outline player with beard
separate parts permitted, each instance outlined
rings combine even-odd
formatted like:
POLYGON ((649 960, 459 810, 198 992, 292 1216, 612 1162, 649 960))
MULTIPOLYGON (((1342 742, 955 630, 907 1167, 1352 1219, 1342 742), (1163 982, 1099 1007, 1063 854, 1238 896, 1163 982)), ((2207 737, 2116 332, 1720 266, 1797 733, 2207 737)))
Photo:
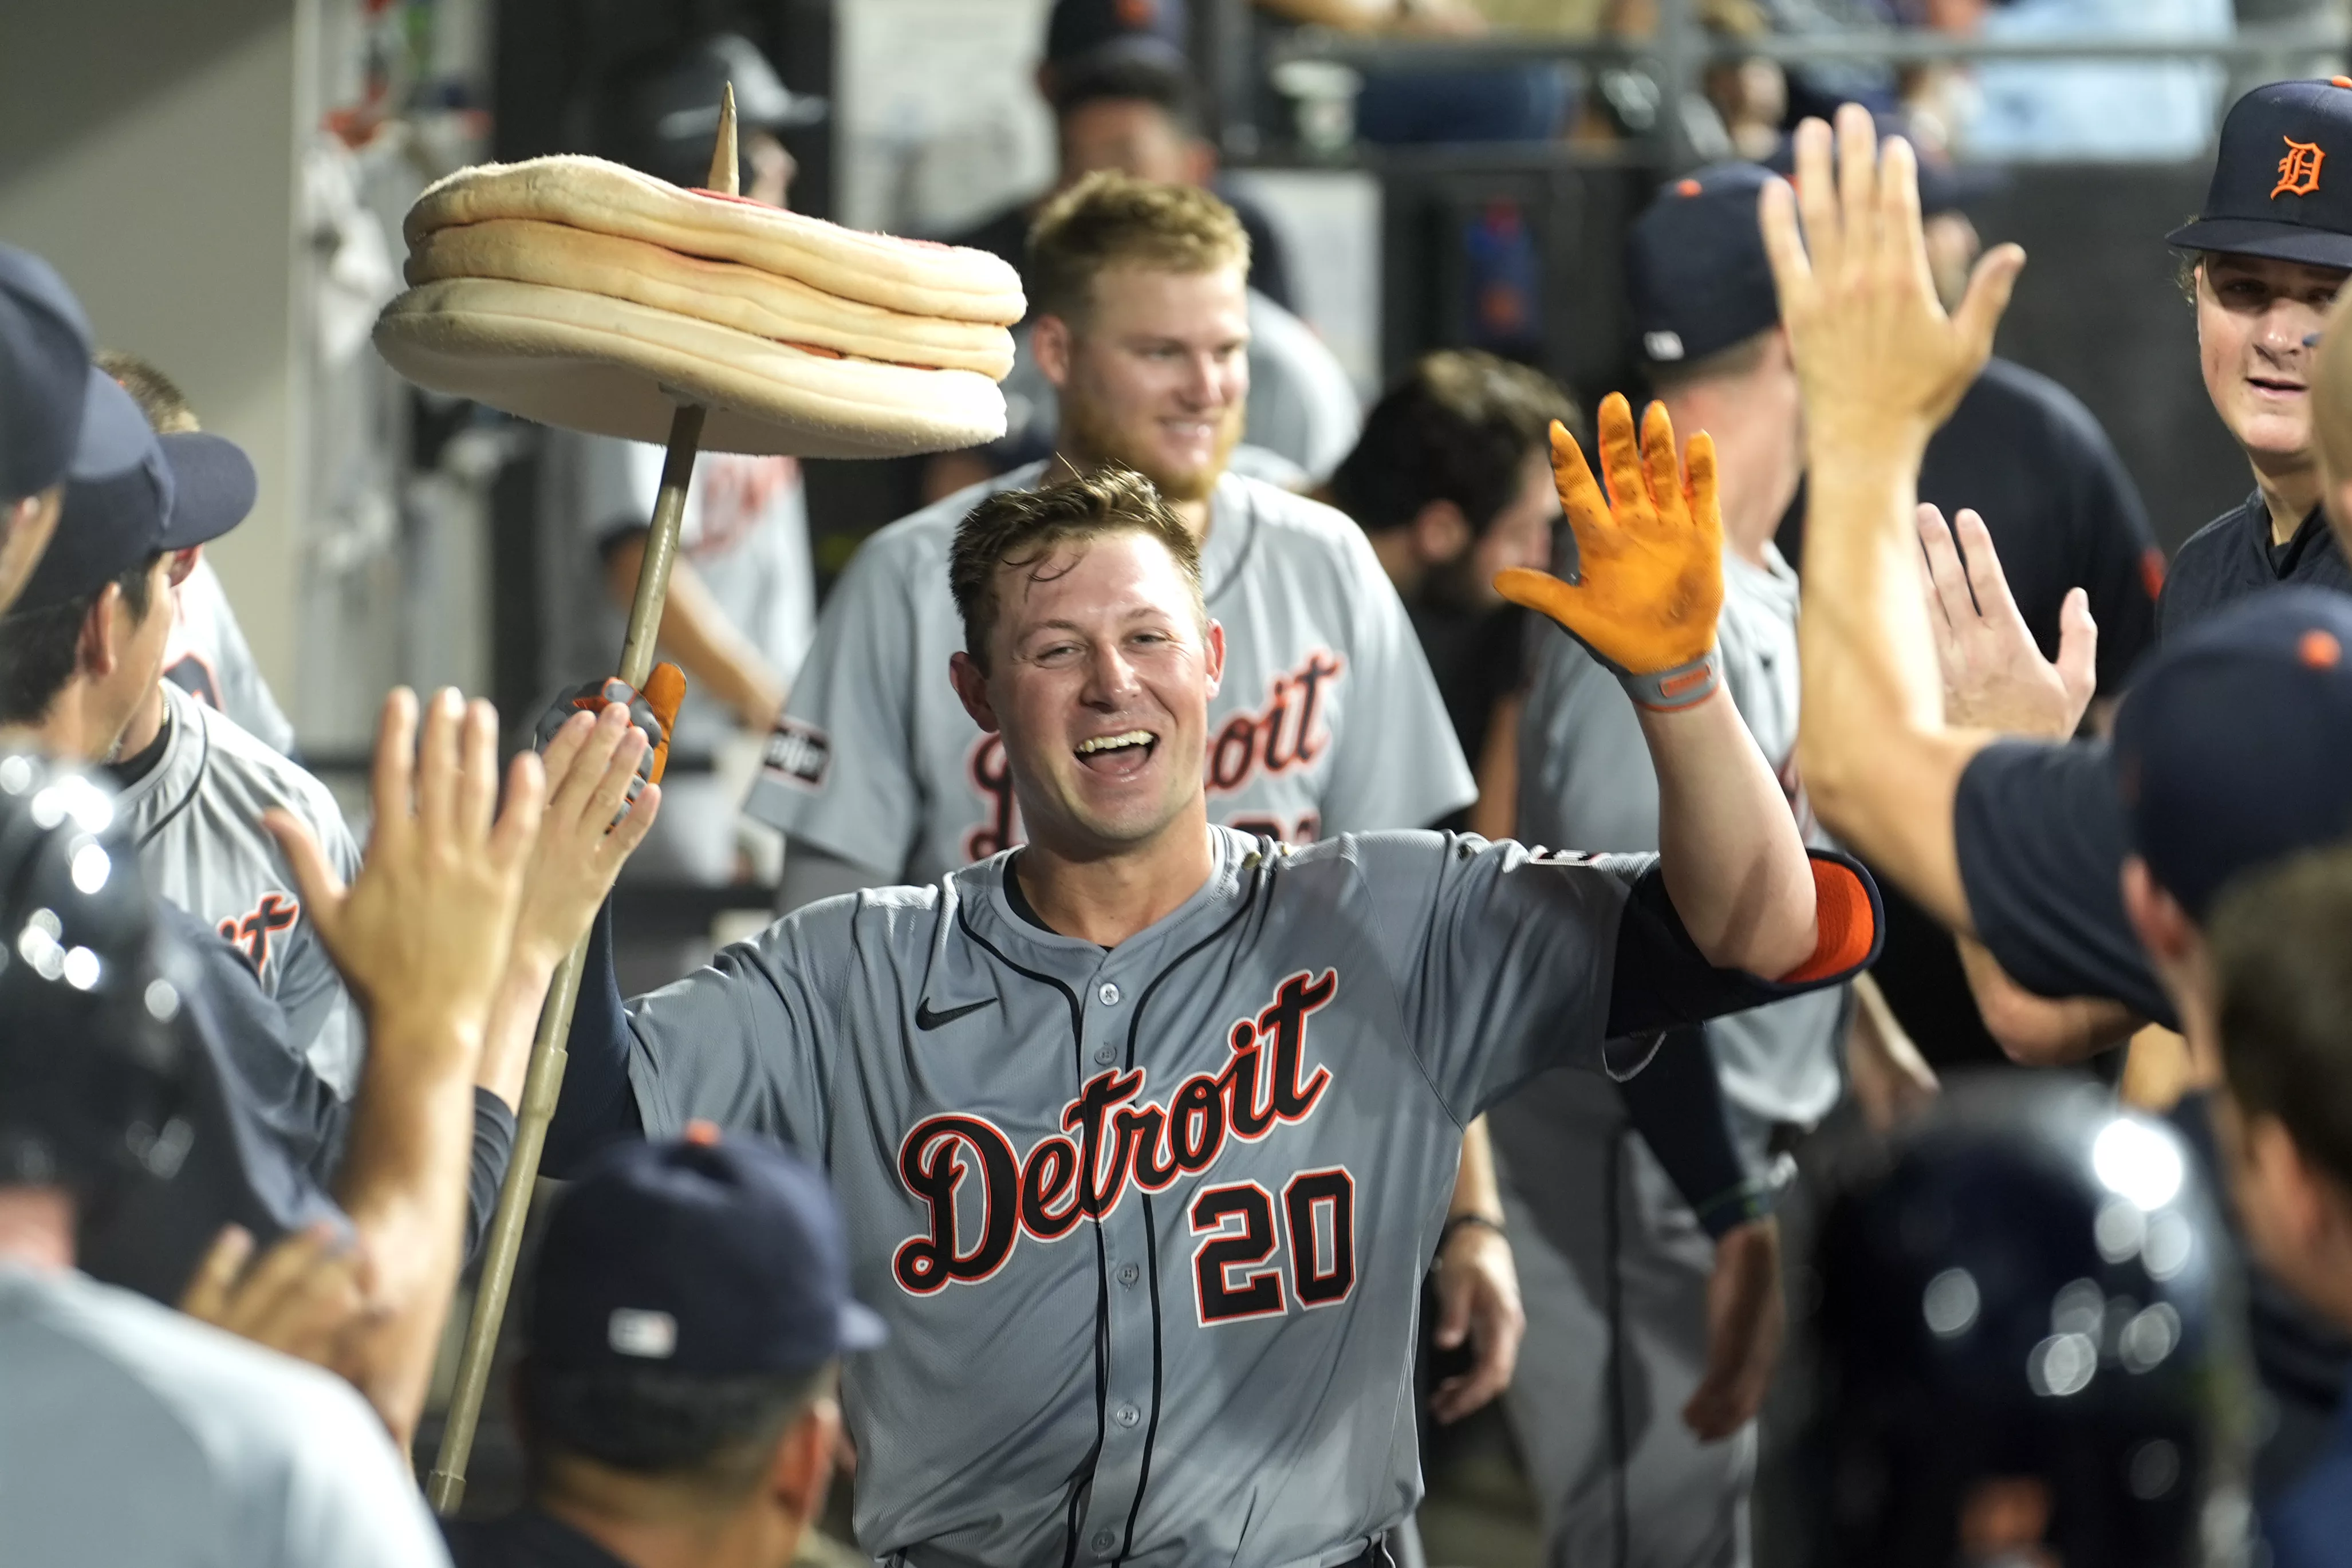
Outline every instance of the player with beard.
MULTIPOLYGON (((1231 208, 1208 191, 1104 172, 1079 182, 1044 206, 1031 237, 1029 284, 1037 363, 1059 395, 1055 456, 962 490, 880 531, 862 545, 833 592, 744 809, 788 836, 781 911, 865 887, 928 883, 1025 840, 1002 741, 977 727, 941 673, 963 644, 947 569, 956 527, 986 495, 1116 466, 1143 473, 1198 539, 1207 613, 1225 627, 1228 661, 1209 710, 1208 806, 1212 821, 1296 844, 1347 832, 1427 827, 1467 807, 1476 789, 1411 621, 1362 531, 1332 508, 1226 470, 1249 397, 1248 238, 1231 208)), ((1473 1345, 1473 1366, 1437 1393, 1442 1409, 1457 1415, 1491 1398, 1507 1383, 1523 1321, 1483 1122, 1470 1129, 1439 1269, 1441 1343, 1473 1345)))
POLYGON ((1463 747, 1476 769, 1479 800, 1450 824, 1493 838, 1512 837, 1516 790, 1517 719, 1527 679, 1527 612, 1504 601, 1491 585, 1496 574, 1510 566, 1547 569, 1560 509, 1551 470, 1548 428, 1555 418, 1580 434, 1582 416, 1567 393, 1542 373, 1475 350, 1441 350, 1424 356, 1372 407, 1356 447, 1336 470, 1323 493, 1362 528, 1404 602, 1463 747))

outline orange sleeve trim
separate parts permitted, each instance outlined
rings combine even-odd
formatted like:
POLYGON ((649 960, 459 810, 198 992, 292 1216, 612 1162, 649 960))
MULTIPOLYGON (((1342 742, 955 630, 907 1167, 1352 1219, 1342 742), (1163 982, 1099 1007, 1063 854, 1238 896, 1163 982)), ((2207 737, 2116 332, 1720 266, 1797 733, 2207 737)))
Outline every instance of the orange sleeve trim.
POLYGON ((1878 936, 1870 891, 1854 870, 1835 861, 1809 858, 1816 891, 1817 945, 1811 958, 1776 982, 1783 984, 1802 984, 1838 975, 1859 966, 1869 958, 1878 936))

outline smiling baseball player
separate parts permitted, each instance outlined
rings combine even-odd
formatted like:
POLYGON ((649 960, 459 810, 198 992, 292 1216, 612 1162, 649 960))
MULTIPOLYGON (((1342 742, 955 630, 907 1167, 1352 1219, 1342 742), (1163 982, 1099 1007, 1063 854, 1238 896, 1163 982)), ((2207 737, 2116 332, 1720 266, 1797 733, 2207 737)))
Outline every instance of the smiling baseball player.
POLYGON ((695 1118, 782 1137, 826 1164, 850 1220, 856 1289, 889 1321, 889 1344, 847 1373, 846 1409, 861 1458, 856 1534, 875 1557, 912 1563, 1374 1563, 1419 1497, 1411 1367, 1418 1289, 1444 1215, 1464 1125, 1516 1084, 1552 1064, 1638 1068, 1654 1030, 1841 979, 1869 954, 1876 931, 1870 884, 1845 861, 1808 858, 1773 777, 1718 688, 1713 645, 1720 539, 1704 439, 1685 489, 1662 421, 1650 434, 1648 468, 1612 472, 1614 519, 1588 520, 1582 584, 1507 573, 1505 591, 1562 619, 1626 674, 1662 783, 1661 857, 1549 854, 1431 830, 1339 836, 1300 849, 1211 823, 1205 770, 1225 636, 1204 610, 1196 538, 1139 476, 1111 470, 989 500, 959 528, 949 569, 966 637, 950 663, 953 689, 978 726, 1001 739, 1029 842, 921 888, 872 889, 802 908, 687 980, 624 1007, 611 977, 609 921, 593 919, 618 859, 596 823, 549 856, 570 887, 535 889, 527 922, 556 941, 597 925, 549 1163, 553 1174, 612 1135, 671 1132, 695 1118))

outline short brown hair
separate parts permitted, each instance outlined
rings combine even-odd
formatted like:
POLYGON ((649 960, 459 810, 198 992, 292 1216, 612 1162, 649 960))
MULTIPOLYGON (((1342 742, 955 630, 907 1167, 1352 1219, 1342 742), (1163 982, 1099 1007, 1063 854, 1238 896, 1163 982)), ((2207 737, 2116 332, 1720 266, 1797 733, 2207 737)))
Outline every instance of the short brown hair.
POLYGON ((2231 1095, 2247 1113, 2276 1117, 2307 1161, 2352 1188, 2352 848, 2338 847, 2303 855, 2231 884, 2215 909, 2209 929, 2219 1004, 2222 1058, 2231 1095))
POLYGON ((99 370, 119 383, 131 396, 158 434, 191 434, 200 429, 198 420, 182 389, 154 364, 138 356, 114 349, 100 350, 93 358, 99 370))
POLYGON ((1108 468, 1026 489, 1005 490, 983 500, 959 525, 950 551, 950 589, 964 626, 967 654, 984 670, 988 668, 988 643, 998 613, 997 574, 1000 567, 1030 568, 1036 574, 1057 549, 1132 531, 1156 540, 1169 552, 1190 586, 1196 608, 1205 622, 1198 541, 1147 478, 1126 468, 1108 468))
POLYGON ((1198 187, 1139 180, 1115 171, 1102 171, 1087 176, 1045 203, 1031 228, 1028 246, 1030 302, 1034 312, 1080 322, 1092 305, 1094 279, 1101 272, 1121 263, 1191 275, 1234 266, 1246 271, 1250 258, 1249 238, 1231 206, 1198 187))

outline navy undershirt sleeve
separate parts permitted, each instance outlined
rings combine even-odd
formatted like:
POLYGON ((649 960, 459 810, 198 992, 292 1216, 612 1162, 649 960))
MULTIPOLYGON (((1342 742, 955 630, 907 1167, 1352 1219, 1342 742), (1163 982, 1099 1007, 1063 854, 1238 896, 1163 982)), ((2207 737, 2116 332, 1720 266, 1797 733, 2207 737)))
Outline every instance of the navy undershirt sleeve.
POLYGON ((1732 1142, 1716 1065, 1702 1028, 1694 1026, 1669 1030, 1644 1068, 1619 1085, 1633 1123, 1710 1237, 1718 1239, 1731 1228, 1769 1213, 1767 1188, 1748 1173, 1732 1142))
POLYGON ((631 1036, 614 968, 611 903, 608 899, 593 923, 568 1039, 568 1059, 559 1102, 546 1135, 541 1165, 546 1175, 560 1178, 569 1175, 598 1148, 619 1138, 643 1136, 644 1124, 628 1073, 631 1036))
POLYGON ((470 1264, 475 1259, 491 1222, 511 1158, 516 1125, 515 1112, 491 1090, 477 1085, 475 1092, 475 1121, 468 1183, 465 1259, 470 1264))
POLYGON ((2027 990, 2046 997, 2097 996, 2117 1000, 2143 1017, 2177 1028, 2172 1008, 2154 975, 2123 909, 2120 878, 2127 849, 2125 821, 2107 746, 2103 741, 2066 744, 2009 741, 1989 745, 1969 762, 1954 800, 1954 836, 1960 876, 1977 936, 2011 977, 2027 990))

